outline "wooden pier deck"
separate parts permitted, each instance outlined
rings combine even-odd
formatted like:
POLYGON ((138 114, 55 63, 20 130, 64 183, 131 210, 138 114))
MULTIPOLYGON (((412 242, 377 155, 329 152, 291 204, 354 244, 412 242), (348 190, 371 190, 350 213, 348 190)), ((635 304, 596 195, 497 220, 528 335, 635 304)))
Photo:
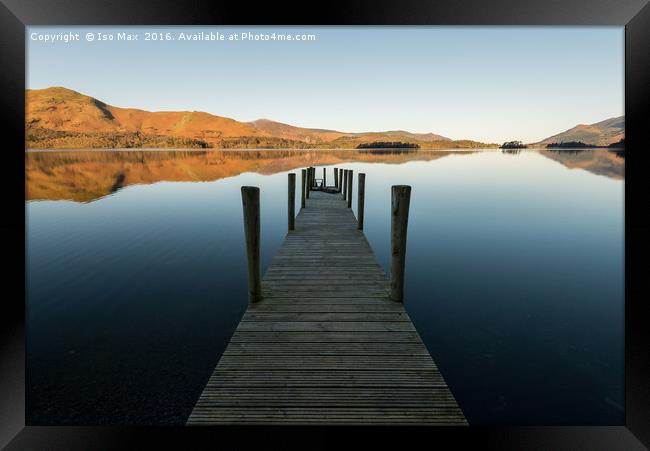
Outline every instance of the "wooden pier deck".
POLYGON ((402 304, 388 299, 389 282, 362 231, 358 230, 356 218, 341 195, 314 191, 295 219, 295 230, 290 231, 262 280, 263 300, 249 306, 187 421, 188 425, 249 424, 396 424, 467 425, 465 417, 419 336, 402 304))

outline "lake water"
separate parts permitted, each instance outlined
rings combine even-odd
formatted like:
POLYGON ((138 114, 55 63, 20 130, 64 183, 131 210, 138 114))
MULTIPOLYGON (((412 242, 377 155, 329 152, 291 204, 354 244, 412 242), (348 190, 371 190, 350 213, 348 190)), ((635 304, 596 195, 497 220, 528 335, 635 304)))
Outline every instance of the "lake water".
POLYGON ((624 157, 606 150, 571 152, 527 151, 512 153, 490 150, 474 152, 222 151, 27 152, 27 424, 169 424, 184 423, 248 304, 240 186, 253 185, 261 187, 262 264, 265 271, 286 234, 286 173, 308 166, 326 167, 331 185, 334 166, 355 170, 354 212, 356 208, 356 173, 366 172, 365 232, 384 269, 389 270, 390 185, 412 185, 405 286, 405 307, 471 424, 624 424, 624 157))

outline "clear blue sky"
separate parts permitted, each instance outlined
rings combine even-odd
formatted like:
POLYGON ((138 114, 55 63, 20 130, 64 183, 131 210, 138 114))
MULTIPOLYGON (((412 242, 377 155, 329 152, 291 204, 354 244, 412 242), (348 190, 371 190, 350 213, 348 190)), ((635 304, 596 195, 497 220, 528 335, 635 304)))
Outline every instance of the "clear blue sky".
POLYGON ((489 142, 516 139, 531 143, 581 123, 592 123, 624 113, 624 29, 620 27, 221 27, 195 27, 29 27, 27 31, 27 87, 34 89, 55 86, 65 86, 116 106, 156 110, 205 111, 243 121, 267 118, 299 126, 352 131, 408 130, 415 132, 433 132, 455 139, 465 138, 489 142), (260 41, 143 41, 145 31, 171 32, 175 38, 181 32, 220 32, 226 36, 237 33, 307 33, 316 35, 316 41, 298 42, 260 41), (139 34, 139 41, 86 42, 85 33, 102 31, 107 33, 128 32, 139 34), (81 41, 47 43, 31 39, 31 33, 53 34, 79 32, 81 41))

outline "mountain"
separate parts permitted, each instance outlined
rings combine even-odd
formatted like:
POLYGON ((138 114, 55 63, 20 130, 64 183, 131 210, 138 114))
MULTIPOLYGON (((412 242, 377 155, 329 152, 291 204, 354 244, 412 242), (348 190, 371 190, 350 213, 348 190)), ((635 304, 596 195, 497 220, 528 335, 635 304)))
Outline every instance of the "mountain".
POLYGON ((26 135, 28 148, 71 148, 166 147, 268 148, 346 148, 375 141, 395 141, 415 143, 424 148, 469 147, 491 147, 487 144, 471 141, 453 141, 443 136, 432 133, 413 133, 405 131, 395 131, 352 133, 330 130, 298 127, 266 119, 244 122, 203 112, 189 111, 167 112, 152 112, 139 109, 114 107, 94 98, 63 87, 52 87, 44 89, 26 90, 26 135))
POLYGON ((55 87, 39 90, 26 90, 26 129, 42 129, 60 132, 71 132, 75 137, 78 133, 95 135, 100 134, 132 134, 136 133, 154 136, 165 136, 177 138, 187 138, 212 143, 226 139, 244 136, 267 136, 263 132, 250 125, 228 118, 217 116, 202 112, 152 112, 130 108, 120 108, 108 105, 96 99, 62 87, 55 87))
POLYGON ((256 128, 256 129, 267 133, 271 136, 292 140, 302 141, 306 143, 317 143, 330 142, 347 134, 333 130, 302 128, 266 119, 261 119, 247 123, 256 128))
POLYGON ((589 144, 600 146, 605 146, 619 141, 624 138, 625 130, 625 116, 610 118, 603 121, 588 125, 581 124, 563 132, 547 138, 535 144, 544 146, 551 143, 555 143, 575 141, 580 141, 589 144))

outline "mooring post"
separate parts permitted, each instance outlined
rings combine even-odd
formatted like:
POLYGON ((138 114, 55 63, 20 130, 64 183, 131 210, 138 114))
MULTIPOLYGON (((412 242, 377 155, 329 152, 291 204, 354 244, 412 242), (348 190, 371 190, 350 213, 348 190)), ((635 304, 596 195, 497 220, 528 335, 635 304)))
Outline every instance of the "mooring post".
POLYGON ((344 171, 341 167, 341 169, 339 169, 339 185, 338 189, 340 193, 342 191, 343 179, 343 175, 344 171))
POLYGON ((309 167, 305 169, 306 173, 306 180, 305 193, 305 197, 308 199, 310 196, 310 186, 311 168, 309 167))
POLYGON ((247 253, 248 273, 249 303, 260 301, 262 297, 261 282, 260 238, 260 190, 258 187, 246 186, 242 186, 241 189, 243 209, 244 225, 245 237, 247 253))
POLYGON ((344 195, 344 199, 346 203, 346 207, 349 195, 349 188, 351 180, 351 170, 347 169, 346 168, 344 175, 345 180, 345 184, 343 188, 344 195))
POLYGON ((323 188, 326 188, 327 184, 326 186, 326 168, 323 168, 323 188))
POLYGON ((358 173, 358 197, 357 214, 358 230, 363 230, 364 212, 365 190, 365 173, 358 173))
POLYGON ((348 177, 348 187, 347 191, 348 191, 346 199, 347 199, 347 207, 351 209, 352 203, 352 198, 353 178, 353 170, 349 170, 348 177))
POLYGON ((334 168, 334 188, 337 189, 338 189, 339 176, 338 175, 338 168, 334 168))
POLYGON ((296 177, 295 173, 289 173, 288 176, 288 230, 290 231, 295 229, 295 181, 296 177))
POLYGON ((403 302, 404 286, 405 260, 407 235, 409 207, 411 191, 411 187, 406 185, 393 185, 391 191, 391 265, 390 298, 395 301, 403 302))
POLYGON ((301 194, 301 208, 305 208, 306 201, 305 197, 306 179, 306 169, 302 169, 301 172, 301 181, 302 185, 301 194))
POLYGON ((348 171, 349 170, 345 169, 343 171, 343 185, 342 189, 343 195, 343 199, 345 200, 347 196, 347 191, 348 175, 348 171))

